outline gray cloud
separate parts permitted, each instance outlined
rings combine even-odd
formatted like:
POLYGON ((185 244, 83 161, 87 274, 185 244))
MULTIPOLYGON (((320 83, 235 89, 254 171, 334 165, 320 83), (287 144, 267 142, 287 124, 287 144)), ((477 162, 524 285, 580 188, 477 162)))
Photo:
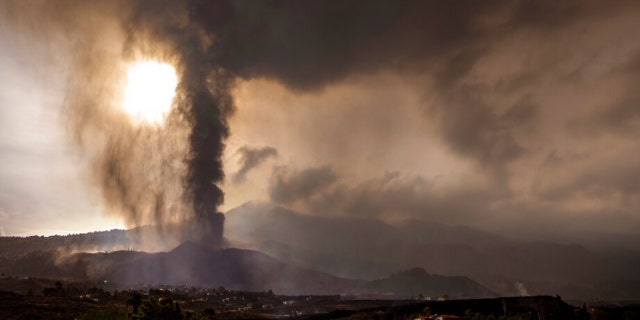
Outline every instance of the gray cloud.
POLYGON ((461 154, 475 159, 484 167, 490 169, 493 173, 501 174, 509 162, 516 159, 525 152, 523 145, 516 140, 514 132, 534 119, 531 116, 533 108, 525 107, 524 116, 517 117, 519 106, 515 106, 510 109, 513 113, 498 114, 480 98, 473 97, 480 94, 478 89, 463 89, 452 92, 442 103, 442 109, 434 111, 439 118, 439 125, 442 133, 452 149, 461 154))
MULTIPOLYGON (((307 5, 293 2, 265 3, 258 6, 240 2, 226 8, 230 13, 226 21, 237 21, 226 26, 220 34, 220 62, 242 78, 267 77, 283 83, 294 91, 315 91, 357 74, 368 74, 386 70, 405 75, 428 74, 433 80, 433 86, 425 85, 426 94, 436 97, 436 103, 424 107, 427 117, 438 117, 442 135, 453 151, 472 159, 500 179, 504 179, 506 167, 531 150, 520 138, 523 129, 535 130, 531 123, 536 120, 537 109, 535 95, 531 94, 549 74, 562 67, 558 58, 540 48, 530 54, 529 66, 494 81, 484 81, 475 69, 489 57, 500 53, 500 45, 518 37, 530 37, 533 41, 560 31, 573 32, 572 28, 617 15, 620 11, 635 6, 632 2, 621 1, 606 6, 592 1, 568 1, 561 4, 544 1, 521 1, 517 2, 471 1, 442 2, 438 1, 370 2, 364 7, 354 0, 307 5), (508 95, 520 96, 518 102, 495 101, 508 95), (528 106, 518 109, 517 105, 526 99, 528 106), (505 103, 511 104, 511 111, 505 111, 505 103), (498 95, 495 90, 505 90, 498 95)), ((217 30, 223 22, 209 22, 207 30, 217 30)), ((213 7, 199 11, 203 16, 217 10, 213 7)), ((558 54, 570 54, 573 49, 560 44, 567 52, 559 50, 558 54)))
POLYGON ((60 55, 61 60, 50 69, 63 70, 67 79, 62 110, 62 119, 74 143, 92 161, 88 171, 90 179, 99 189, 108 212, 120 216, 130 225, 154 224, 165 227, 189 221, 194 229, 184 233, 192 235, 201 226, 206 225, 204 233, 213 234, 214 241, 222 241, 222 217, 216 210, 223 201, 223 194, 218 185, 224 178, 221 159, 228 130, 226 119, 233 109, 233 103, 229 94, 232 78, 211 60, 209 38, 196 21, 189 17, 189 4, 165 1, 157 2, 148 1, 96 3, 82 3, 63 1, 55 4, 44 1, 27 3, 3 3, 3 7, 9 14, 14 29, 54 48, 54 55, 60 55), (174 105, 163 126, 134 125, 118 108, 126 64, 141 59, 158 59, 176 66, 179 79, 174 105), (193 224, 193 219, 204 220, 193 224))
MULTIPOLYGON (((62 60, 70 79, 66 111, 73 135, 84 150, 96 156, 94 182, 102 188, 105 203, 127 213, 132 222, 176 217, 186 206, 188 211, 213 211, 224 201, 220 186, 224 177, 221 157, 233 118, 235 100, 258 105, 253 123, 238 124, 261 134, 246 135, 233 143, 273 146, 280 154, 277 160, 295 170, 281 167, 262 179, 270 183, 267 192, 273 201, 306 208, 310 211, 360 215, 429 214, 443 219, 476 221, 492 212, 530 222, 543 211, 575 216, 577 212, 617 212, 637 219, 637 191, 627 177, 637 177, 637 168, 618 159, 636 159, 639 153, 632 141, 638 132, 637 102, 640 11, 637 1, 522 1, 481 1, 349 1, 298 2, 294 1, 201 1, 41 2, 3 4, 9 15, 40 23, 17 24, 16 33, 39 34, 41 41, 49 41, 55 55, 74 57, 62 60), (181 74, 180 107, 172 114, 168 131, 161 133, 119 125, 121 119, 103 102, 116 90, 114 66, 152 53, 175 64, 181 74), (248 83, 258 90, 261 82, 268 91, 233 92, 248 83), (384 171, 402 172, 397 176, 378 177, 384 171), (318 160, 331 162, 330 166, 316 167, 318 160), (584 194, 598 194, 592 204, 584 194), (161 153, 149 159, 150 150, 161 153)), ((249 172, 259 178, 260 170, 254 169, 273 152, 246 149, 233 180, 241 181, 249 172)))
POLYGON ((241 156, 237 163, 240 165, 240 169, 234 174, 233 178, 235 183, 240 183, 244 182, 249 171, 258 166, 270 157, 276 157, 278 153, 275 148, 266 146, 261 148, 253 148, 246 146, 242 146, 244 147, 239 148, 237 152, 241 156))
POLYGON ((275 168, 271 180, 269 193, 272 201, 285 204, 289 204, 301 201, 307 200, 311 197, 317 195, 330 186, 336 181, 337 177, 330 165, 315 167, 305 169, 299 172, 295 171, 291 172, 285 167, 275 168))
POLYGON ((605 199, 611 197, 620 197, 625 205, 623 207, 632 208, 640 204, 640 184, 638 184, 640 177, 640 165, 635 160, 627 158, 620 158, 614 157, 596 161, 589 165, 579 169, 578 174, 572 175, 570 179, 565 179, 562 184, 557 184, 550 188, 545 188, 542 182, 536 186, 542 186, 537 190, 543 198, 553 200, 558 200, 581 196, 594 199, 605 199))
POLYGON ((330 166, 308 168, 301 171, 282 168, 274 172, 270 189, 272 201, 292 206, 305 212, 328 216, 352 216, 387 219, 392 218, 424 218, 452 223, 475 223, 476 216, 480 216, 486 208, 482 207, 493 201, 499 199, 501 195, 494 189, 481 190, 470 186, 459 188, 443 194, 439 189, 437 179, 427 179, 418 175, 409 175, 396 171, 386 173, 378 177, 373 177, 364 181, 350 181, 334 172, 330 166))
POLYGON ((638 205, 637 185, 632 183, 638 174, 621 179, 620 174, 629 174, 628 167, 613 171, 596 172, 562 187, 532 200, 516 200, 512 192, 496 187, 488 188, 479 186, 465 185, 452 188, 443 188, 438 179, 397 172, 387 172, 380 176, 358 181, 354 181, 338 174, 328 166, 297 170, 282 168, 275 172, 270 186, 271 200, 275 203, 310 214, 328 217, 351 217, 377 219, 394 222, 416 219, 439 222, 451 225, 464 225, 504 234, 515 238, 580 241, 594 245, 596 240, 589 238, 590 234, 604 235, 619 232, 623 234, 632 233, 639 224, 634 214, 623 207, 613 208, 600 208, 596 206, 576 211, 574 207, 564 205, 567 200, 577 195, 604 201, 613 193, 623 194, 629 197, 624 200, 632 208, 638 205))

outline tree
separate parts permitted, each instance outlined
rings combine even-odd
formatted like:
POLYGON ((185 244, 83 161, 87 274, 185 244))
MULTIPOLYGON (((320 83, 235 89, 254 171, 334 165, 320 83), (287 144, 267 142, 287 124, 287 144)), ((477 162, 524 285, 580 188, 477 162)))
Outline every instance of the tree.
POLYGON ((211 308, 206 308, 203 312, 203 318, 201 319, 207 320, 211 320, 216 319, 216 317, 215 310, 211 308))
POLYGON ((133 314, 137 314, 138 313, 138 309, 142 302, 142 296, 140 293, 136 292, 134 292, 129 300, 126 302, 128 306, 131 305, 133 309, 133 314))
POLYGON ((640 312, 628 311, 627 311, 623 313, 623 319, 626 320, 640 319, 640 312))
POLYGON ((142 301, 140 311, 132 316, 132 319, 141 320, 154 320, 158 319, 167 320, 184 320, 180 307, 178 303, 174 303, 171 299, 167 298, 161 298, 157 300, 150 298, 142 301))

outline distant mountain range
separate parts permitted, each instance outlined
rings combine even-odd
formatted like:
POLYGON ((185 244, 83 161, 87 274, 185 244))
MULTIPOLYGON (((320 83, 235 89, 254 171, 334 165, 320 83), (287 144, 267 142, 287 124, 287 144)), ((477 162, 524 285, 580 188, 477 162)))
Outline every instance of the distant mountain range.
POLYGON ((282 293, 323 293, 392 294, 404 296, 452 294, 471 297, 490 296, 493 292, 505 296, 559 294, 567 299, 586 300, 640 300, 639 255, 625 252, 595 252, 576 244, 516 241, 463 226, 452 226, 421 220, 405 220, 393 225, 374 219, 306 215, 276 206, 256 203, 247 203, 226 213, 225 232, 227 247, 240 249, 211 250, 192 243, 163 243, 162 235, 147 227, 125 231, 117 230, 65 236, 41 237, 0 237, 0 271, 10 274, 39 276, 105 279, 126 286, 147 283, 215 285, 248 290, 270 289, 282 293), (159 245, 156 254, 121 249, 139 248, 150 243, 159 245))
POLYGON ((451 277, 429 274, 422 268, 413 268, 382 279, 370 281, 364 284, 365 292, 374 292, 378 294, 382 294, 386 293, 394 295, 417 297, 421 296, 425 298, 432 297, 462 297, 466 298, 477 297, 488 297, 497 296, 497 294, 480 285, 466 277, 451 277), (446 287, 446 291, 442 290, 446 287))
POLYGON ((420 295, 462 297, 495 297, 496 294, 467 278, 430 275, 425 272, 408 271, 391 277, 370 282, 342 278, 316 271, 297 267, 283 263, 261 252, 238 249, 211 249, 191 242, 187 242, 168 252, 149 253, 133 251, 118 251, 107 253, 79 253, 68 255, 60 255, 55 251, 35 252, 16 258, 6 260, 0 269, 3 274, 17 276, 50 277, 74 280, 90 280, 111 283, 115 289, 137 288, 144 286, 163 285, 209 287, 223 287, 234 290, 257 291, 265 291, 272 290, 279 294, 315 294, 343 294, 365 296, 396 298, 408 298, 420 295))
POLYGON ((548 242, 532 242, 516 241, 467 227, 446 225, 422 220, 407 220, 391 225, 375 219, 363 219, 344 217, 309 216, 279 207, 250 202, 226 212, 226 236, 232 244, 264 252, 285 262, 322 271, 344 277, 373 280, 398 271, 421 267, 432 273, 450 276, 467 276, 503 295, 558 294, 575 299, 635 300, 640 299, 640 274, 636 270, 640 262, 640 255, 634 254, 593 252, 580 245, 548 242))

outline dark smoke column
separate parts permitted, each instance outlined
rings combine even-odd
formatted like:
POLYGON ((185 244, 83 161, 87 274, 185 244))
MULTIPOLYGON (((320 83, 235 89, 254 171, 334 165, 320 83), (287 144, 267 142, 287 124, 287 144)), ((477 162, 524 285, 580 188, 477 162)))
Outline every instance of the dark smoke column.
POLYGON ((224 215, 218 212, 218 207, 224 200, 224 195, 218 185, 224 178, 222 159, 224 148, 224 140, 230 135, 226 119, 233 110, 233 101, 230 91, 233 79, 216 60, 217 40, 216 32, 204 28, 203 21, 197 16, 202 8, 216 2, 193 0, 193 1, 139 0, 125 3, 132 6, 132 12, 124 22, 129 38, 128 45, 132 52, 140 51, 142 56, 161 57, 165 56, 174 62, 179 78, 173 115, 181 123, 186 123, 188 132, 188 152, 181 160, 186 166, 183 180, 184 204, 192 208, 192 212, 184 212, 180 220, 183 225, 181 232, 182 239, 201 243, 216 248, 222 244, 224 219, 224 215))
MULTIPOLYGON (((166 57, 175 65, 179 78, 173 115, 179 124, 186 123, 188 151, 180 160, 186 165, 183 180, 183 203, 192 208, 191 212, 180 212, 181 239, 202 243, 211 247, 218 247, 222 244, 224 216, 217 210, 225 198, 218 185, 224 178, 222 159, 224 148, 224 140, 230 135, 226 119, 233 110, 233 101, 230 90, 234 79, 217 60, 218 40, 217 32, 205 28, 204 21, 209 21, 212 17, 200 17, 199 13, 206 7, 212 6, 218 12, 217 6, 226 2, 195 1, 139 0, 123 2, 125 6, 131 5, 131 13, 124 21, 123 29, 128 31, 128 41, 125 47, 134 54, 139 52, 141 57, 166 57)), ((170 163, 162 167, 172 171, 170 163)))
POLYGON ((221 71, 212 66, 206 58, 206 52, 199 51, 197 47, 183 54, 183 62, 182 87, 186 101, 184 106, 191 128, 191 132, 189 137, 190 153, 187 159, 188 167, 186 186, 187 194, 191 196, 195 216, 192 234, 187 237, 211 247, 218 247, 222 244, 223 234, 224 215, 216 210, 222 204, 224 197, 223 191, 215 184, 222 181, 224 177, 221 158, 224 150, 224 140, 229 134, 226 118, 228 114, 233 108, 233 103, 229 91, 229 85, 232 80, 221 71))

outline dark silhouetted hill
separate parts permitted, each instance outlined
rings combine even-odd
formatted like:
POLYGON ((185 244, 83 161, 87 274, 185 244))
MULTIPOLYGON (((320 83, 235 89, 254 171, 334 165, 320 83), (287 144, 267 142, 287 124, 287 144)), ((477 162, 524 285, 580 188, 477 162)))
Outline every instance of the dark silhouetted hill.
POLYGON ((372 281, 367 283, 365 286, 368 292, 375 292, 380 294, 391 293, 398 295, 404 298, 416 297, 420 295, 427 297, 440 297, 447 296, 459 298, 466 298, 470 297, 483 298, 495 297, 498 295, 468 278, 460 276, 456 277, 447 277, 439 275, 434 275, 427 273, 423 268, 414 268, 393 275, 387 278, 372 281))
MULTIPOLYGON (((509 296, 559 294, 568 299, 591 300, 640 300, 640 274, 636 271, 640 262, 640 255, 628 250, 606 251, 593 251, 576 244, 516 241, 464 226, 451 226, 417 219, 402 221, 392 225, 372 218, 360 218, 305 215, 276 206, 248 203, 226 212, 225 233, 229 246, 259 251, 285 265, 298 267, 304 270, 314 270, 342 278, 370 281, 383 278, 399 271, 421 266, 430 273, 451 277, 465 276, 500 294, 509 296)), ((34 275, 45 273, 53 277, 72 277, 108 276, 128 283, 140 277, 133 275, 127 278, 120 273, 109 274, 109 271, 136 268, 150 272, 146 281, 173 280, 154 277, 154 270, 175 270, 174 279, 183 279, 170 260, 180 255, 180 251, 152 254, 125 250, 132 247, 136 250, 164 251, 177 245, 162 241, 162 237, 151 226, 124 231, 118 230, 63 236, 41 237, 0 237, 0 270, 18 264, 22 273, 34 275), (50 249, 72 258, 61 260, 50 249), (99 253, 73 253, 82 251, 99 253)), ((233 259, 232 251, 224 254, 224 259, 233 259)), ((207 261, 213 253, 200 254, 207 261)), ((199 266, 195 264, 189 267, 197 271, 199 266)), ((269 279, 265 276, 258 275, 257 279, 269 279)))
POLYGON ((281 294, 390 294, 394 297, 407 297, 416 284, 422 293, 448 295, 455 297, 486 297, 489 290, 463 277, 449 277, 421 274, 413 278, 391 276, 389 286, 383 282, 367 282, 337 277, 329 274, 287 264, 258 251, 235 249, 226 249, 214 250, 188 241, 168 252, 150 253, 130 251, 117 251, 109 253, 79 253, 68 255, 60 255, 53 251, 39 251, 13 259, 7 264, 0 267, 0 271, 9 275, 96 281, 110 283, 113 288, 123 289, 154 285, 192 286, 205 287, 223 287, 234 290, 261 291, 271 290, 281 294))
POLYGON ((302 266, 349 278, 374 280, 399 271, 421 266, 430 273, 448 276, 466 276, 500 294, 510 296, 556 294, 575 299, 640 299, 640 274, 635 271, 640 260, 640 255, 592 251, 578 244, 516 241, 464 226, 452 226, 415 219, 402 221, 393 225, 372 218, 368 219, 328 216, 309 216, 276 206, 250 202, 227 212, 225 233, 231 243, 264 252, 284 262, 302 266), (637 294, 630 294, 635 288, 637 294))
POLYGON ((123 287, 129 287, 147 284, 158 284, 215 287, 222 286, 228 289, 258 291, 272 290, 279 293, 290 294, 322 294, 342 292, 353 286, 354 281, 319 272, 288 265, 260 252, 250 250, 232 249, 213 250, 190 242, 186 242, 173 250, 165 253, 145 254, 135 259, 128 261, 109 271, 102 276, 106 279, 112 281, 123 287))

